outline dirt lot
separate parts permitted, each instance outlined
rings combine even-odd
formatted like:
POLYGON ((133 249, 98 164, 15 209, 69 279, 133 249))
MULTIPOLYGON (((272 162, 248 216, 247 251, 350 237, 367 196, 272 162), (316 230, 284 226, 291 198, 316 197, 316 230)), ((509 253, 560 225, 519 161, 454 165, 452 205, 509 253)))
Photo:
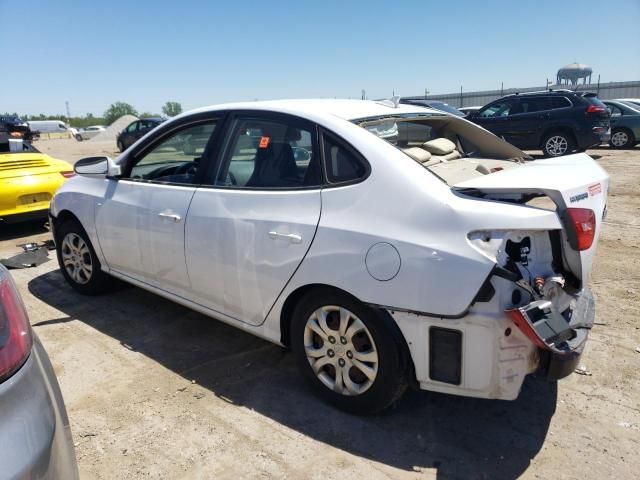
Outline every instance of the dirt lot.
MULTIPOLYGON (((640 299, 640 147, 633 152, 617 152, 605 148, 589 151, 612 176, 608 215, 591 284, 597 301, 597 317, 583 361, 591 375, 574 375, 556 384, 529 377, 517 402, 478 400, 424 392, 412 392, 392 411, 380 417, 360 418, 343 414, 321 403, 306 387, 296 370, 292 356, 280 348, 138 289, 128 288, 102 297, 79 297, 65 284, 54 260, 32 269, 13 271, 36 331, 46 347, 57 372, 71 420, 81 476, 88 479, 139 478, 435 478, 495 479, 500 478, 638 478, 640 474, 640 299)), ((114 153, 111 145, 54 140, 39 142, 39 149, 71 161, 85 156, 114 153)), ((0 257, 17 250, 15 244, 48 237, 39 224, 0 229, 0 257)))

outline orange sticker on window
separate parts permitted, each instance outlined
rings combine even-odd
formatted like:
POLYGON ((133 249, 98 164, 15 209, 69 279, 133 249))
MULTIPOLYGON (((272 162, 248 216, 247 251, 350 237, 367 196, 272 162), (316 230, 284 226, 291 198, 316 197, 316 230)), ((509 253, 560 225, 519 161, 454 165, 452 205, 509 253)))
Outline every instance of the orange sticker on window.
POLYGON ((270 137, 264 136, 262 136, 259 143, 259 148, 261 149, 267 149, 270 141, 270 137))

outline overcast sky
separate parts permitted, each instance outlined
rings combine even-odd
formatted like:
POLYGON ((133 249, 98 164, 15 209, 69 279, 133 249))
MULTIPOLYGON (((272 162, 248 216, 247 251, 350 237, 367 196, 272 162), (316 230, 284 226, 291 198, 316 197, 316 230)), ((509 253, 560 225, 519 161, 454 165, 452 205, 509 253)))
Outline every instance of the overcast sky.
POLYGON ((101 114, 113 101, 127 101, 140 111, 158 112, 167 100, 180 101, 185 109, 227 101, 308 97, 360 97, 363 88, 369 98, 424 94, 425 88, 434 93, 493 89, 542 85, 547 77, 554 80, 558 67, 576 61, 589 64, 602 82, 640 80, 640 0, 494 1, 309 0, 287 1, 136 1, 0 0, 0 41, 3 65, 0 69, 0 112, 63 114, 68 99, 72 115, 101 114))

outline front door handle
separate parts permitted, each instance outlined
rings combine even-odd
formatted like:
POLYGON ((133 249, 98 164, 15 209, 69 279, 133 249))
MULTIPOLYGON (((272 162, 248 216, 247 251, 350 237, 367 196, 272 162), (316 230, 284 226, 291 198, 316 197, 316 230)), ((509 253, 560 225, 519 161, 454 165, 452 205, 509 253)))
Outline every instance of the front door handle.
POLYGON ((170 219, 174 222, 176 223, 180 222, 181 218, 180 215, 176 214, 166 213, 160 212, 162 213, 158 213, 158 216, 162 218, 170 219))
POLYGON ((271 239, 275 240, 279 238, 284 239, 288 239, 290 243, 295 244, 299 244, 302 242, 302 238, 300 235, 292 234, 287 234, 279 233, 275 231, 271 231, 267 233, 269 234, 268 235, 271 239))

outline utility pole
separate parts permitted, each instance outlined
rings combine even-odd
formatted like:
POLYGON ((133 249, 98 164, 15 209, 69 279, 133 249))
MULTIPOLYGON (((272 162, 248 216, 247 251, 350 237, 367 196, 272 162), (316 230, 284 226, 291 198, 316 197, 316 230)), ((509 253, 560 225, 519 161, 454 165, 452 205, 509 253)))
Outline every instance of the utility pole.
POLYGON ((501 84, 500 95, 501 97, 504 96, 503 93, 504 87, 504 83, 502 80, 501 84))
POLYGON ((67 116, 67 121, 69 124, 71 116, 70 112, 69 101, 65 101, 66 112, 67 116))
POLYGON ((362 89, 361 92, 361 98, 362 100, 366 100, 366 93, 365 89, 362 89))
POLYGON ((429 92, 427 88, 425 88, 424 91, 424 99, 427 100, 427 97, 430 92, 429 92))
POLYGON ((462 86, 461 84, 460 91, 460 106, 459 108, 463 107, 463 93, 462 86))

